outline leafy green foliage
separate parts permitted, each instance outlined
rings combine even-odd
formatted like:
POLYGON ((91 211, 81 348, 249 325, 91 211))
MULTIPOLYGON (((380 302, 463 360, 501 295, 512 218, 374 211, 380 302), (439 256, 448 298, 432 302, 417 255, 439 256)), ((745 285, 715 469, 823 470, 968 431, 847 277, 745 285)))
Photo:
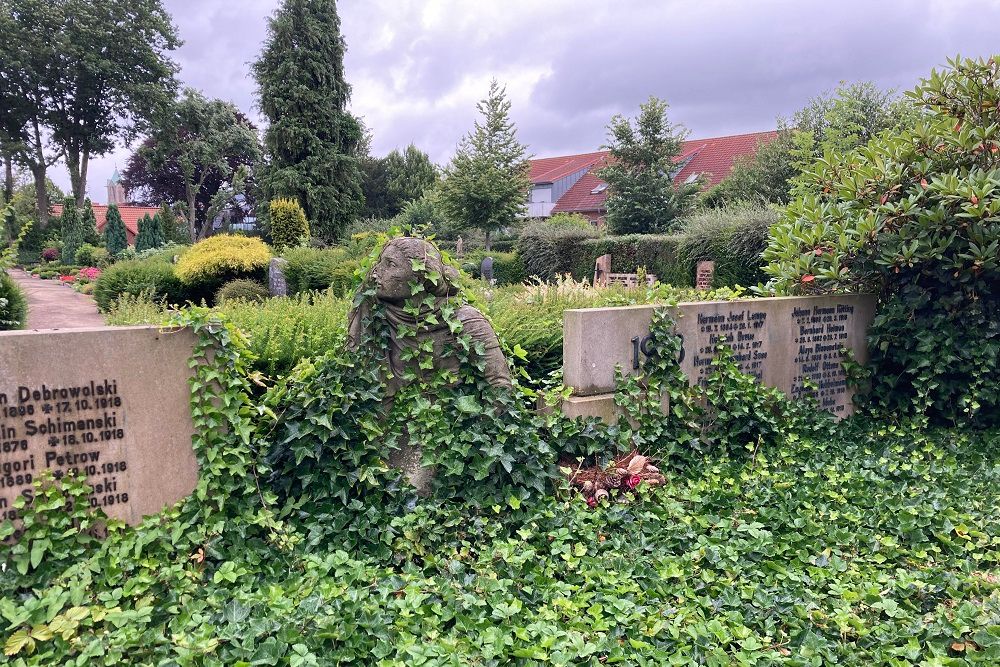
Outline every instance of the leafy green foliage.
POLYGON ((93 294, 98 306, 102 311, 107 312, 112 309, 117 301, 126 295, 134 297, 144 294, 154 301, 163 301, 169 304, 183 303, 187 298, 184 286, 174 273, 173 267, 168 263, 157 260, 130 260, 118 262, 104 270, 96 281, 93 294))
POLYGON ((297 201, 290 199, 275 199, 270 202, 268 219, 271 236, 274 248, 279 251, 299 246, 308 241, 310 235, 308 222, 302 208, 297 201))
POLYGON ((65 258, 68 263, 74 260, 77 250, 84 244, 84 231, 79 211, 73 198, 68 197, 64 202, 63 210, 60 220, 62 243, 61 256, 65 258))
POLYGON ((363 175, 362 187, 366 201, 362 217, 387 219, 397 216, 406 204, 419 199, 438 183, 438 170, 427 154, 410 143, 402 154, 399 150, 393 150, 383 158, 367 157, 360 162, 363 175))
POLYGON ((1000 413, 1000 399, 995 389, 1000 379, 1000 326, 995 315, 1000 307, 1000 123, 1000 57, 987 60, 953 60, 946 71, 935 72, 908 95, 924 109, 913 128, 879 136, 863 148, 842 155, 829 154, 804 175, 813 185, 789 206, 783 222, 775 227, 765 256, 771 287, 782 293, 870 290, 881 294, 880 310, 869 335, 874 368, 873 398, 896 411, 910 411, 956 422, 979 418, 992 423, 1000 413))
POLYGON ((138 231, 134 245, 136 252, 141 252, 156 247, 153 243, 152 218, 147 212, 138 222, 138 231))
POLYGON ((252 66, 257 85, 260 110, 269 122, 263 138, 268 159, 258 178, 267 201, 281 196, 293 198, 302 204, 315 236, 328 240, 341 239, 345 226, 358 215, 363 206, 358 151, 362 138, 362 126, 347 110, 351 89, 344 76, 343 58, 346 49, 334 0, 284 0, 268 23, 268 35, 259 59, 252 66))
POLYGON ((581 216, 554 216, 550 219, 531 223, 520 233, 517 244, 517 250, 524 264, 525 272, 544 281, 552 280, 558 275, 572 272, 571 260, 573 251, 583 240, 599 237, 599 231, 581 216))
POLYGON ((74 259, 77 265, 85 267, 104 267, 109 263, 110 259, 109 253, 102 247, 96 247, 88 243, 81 246, 77 251, 74 259))
POLYGON ((127 232, 116 205, 112 204, 108 206, 106 214, 106 223, 104 229, 104 244, 110 256, 114 258, 128 247, 127 238, 127 232))
POLYGON ((609 185, 606 203, 608 228, 615 234, 658 233, 669 231, 676 226, 676 220, 695 204, 700 187, 698 182, 678 184, 674 182, 674 175, 678 168, 674 161, 680 154, 681 143, 687 135, 686 129, 668 122, 666 102, 651 96, 648 101, 640 105, 639 114, 634 122, 620 115, 614 115, 607 128, 610 159, 596 174, 609 185))
MULTIPOLYGON (((492 507, 423 500, 412 510, 388 516, 381 501, 402 502, 391 488, 370 482, 391 475, 369 449, 349 448, 370 475, 352 480, 351 491, 366 491, 334 513, 313 502, 283 504, 266 488, 254 450, 256 433, 289 435, 293 424, 312 431, 315 446, 303 461, 345 441, 326 421, 369 433, 373 425, 346 419, 346 395, 358 400, 359 414, 380 415, 383 403, 359 382, 369 370, 347 368, 350 356, 338 355, 308 362, 273 396, 307 419, 282 411, 253 424, 264 411, 249 402, 246 341, 232 328, 192 310, 185 321, 200 333, 192 388, 195 440, 202 476, 194 496, 133 530, 111 525, 107 540, 86 555, 71 555, 64 571, 8 572, 3 584, 21 592, 0 595, 3 649, 12 665, 132 662, 136 664, 520 664, 592 665, 623 664, 995 664, 1000 657, 1000 589, 993 571, 1000 556, 995 498, 1000 468, 996 463, 1000 432, 962 434, 849 420, 838 424, 820 414, 796 411, 771 391, 740 384, 723 354, 708 380, 712 420, 702 421, 674 372, 677 340, 665 334, 669 323, 662 311, 653 327, 657 351, 625 406, 655 399, 659 390, 678 393, 667 418, 640 411, 634 429, 534 416, 543 433, 593 453, 641 440, 678 451, 660 465, 668 481, 659 489, 638 488, 638 503, 618 498, 591 511, 580 498, 558 493, 524 500, 512 496, 492 507), (272 418, 282 423, 278 432, 262 429, 272 418)), ((324 468, 297 481, 322 488, 324 468)), ((334 474, 348 472, 331 456, 334 474)))
POLYGON ((765 280, 762 254, 768 243, 770 226, 778 221, 780 214, 776 210, 759 206, 744 205, 739 207, 732 207, 701 211, 686 218, 678 234, 677 261, 685 279, 684 284, 692 284, 698 261, 705 260, 714 261, 713 286, 753 286, 765 280))
POLYGON ((505 91, 497 81, 492 80, 488 96, 476 105, 482 119, 475 122, 473 130, 462 139, 450 164, 445 168, 437 199, 444 213, 458 230, 471 229, 482 230, 486 235, 486 251, 490 250, 490 235, 496 231, 512 225, 523 212, 530 185, 526 147, 518 142, 515 124, 510 119, 510 104, 505 91))
POLYGON ((746 204, 762 205, 771 203, 784 204, 789 201, 794 178, 799 174, 795 152, 799 145, 796 141, 795 130, 781 127, 776 138, 760 144, 753 156, 737 158, 730 173, 724 180, 703 194, 701 203, 710 207, 722 207, 746 204))
POLYGON ((238 279, 227 282, 216 295, 215 302, 219 304, 223 304, 234 301, 242 301, 250 303, 260 303, 270 298, 270 293, 267 286, 260 282, 252 280, 242 279, 238 279))
POLYGON ((24 294, 15 281, 0 267, 0 330, 20 329, 27 323, 27 302, 24 294))
POLYGON ((102 240, 97 230, 96 218, 91 201, 88 196, 84 201, 84 205, 80 208, 81 226, 83 233, 83 241, 85 245, 99 246, 102 244, 102 240))

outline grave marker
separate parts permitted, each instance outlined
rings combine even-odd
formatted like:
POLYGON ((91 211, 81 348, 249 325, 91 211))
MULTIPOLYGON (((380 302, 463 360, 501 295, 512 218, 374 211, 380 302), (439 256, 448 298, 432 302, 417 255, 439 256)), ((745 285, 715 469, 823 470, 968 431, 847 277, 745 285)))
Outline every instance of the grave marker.
MULTIPOLYGON (((867 362, 866 334, 874 315, 875 299, 873 295, 834 295, 813 297, 788 297, 685 303, 672 308, 677 333, 682 337, 681 369, 693 384, 705 381, 716 347, 724 338, 741 370, 768 386, 776 387, 795 399, 807 392, 806 381, 818 385, 817 397, 822 407, 840 418, 853 413, 853 391, 847 386, 840 350, 846 346, 860 363, 867 362)), ((648 350, 649 326, 656 306, 648 305, 564 311, 564 383, 574 389, 574 395, 564 407, 567 413, 606 416, 611 408, 601 403, 613 402, 615 369, 617 365, 627 372, 638 372, 648 350)))
POLYGON ((695 285, 697 290, 702 291, 707 291, 712 289, 712 285, 714 274, 715 261, 698 261, 696 268, 696 280, 695 285))
POLYGON ((198 480, 198 464, 192 448, 193 425, 190 411, 189 362, 196 339, 190 329, 165 329, 143 326, 0 333, 0 521, 17 518, 13 500, 32 489, 32 482, 44 468, 61 475, 71 471, 84 472, 93 488, 90 504, 132 525, 191 494, 198 480))

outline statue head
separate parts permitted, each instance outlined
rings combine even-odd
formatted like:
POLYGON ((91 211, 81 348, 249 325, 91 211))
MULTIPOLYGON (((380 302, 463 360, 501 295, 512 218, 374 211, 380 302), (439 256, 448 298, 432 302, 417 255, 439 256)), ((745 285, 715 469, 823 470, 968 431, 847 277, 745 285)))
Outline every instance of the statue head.
POLYGON ((458 275, 454 268, 445 264, 438 250, 429 242, 423 239, 408 237, 394 238, 384 245, 378 260, 368 276, 376 286, 376 296, 379 300, 400 303, 409 298, 412 292, 411 284, 422 280, 425 293, 440 297, 450 296, 458 293, 457 282, 458 275), (424 264, 424 269, 419 271, 413 268, 414 261, 424 264), (430 278, 437 276, 436 282, 430 278))

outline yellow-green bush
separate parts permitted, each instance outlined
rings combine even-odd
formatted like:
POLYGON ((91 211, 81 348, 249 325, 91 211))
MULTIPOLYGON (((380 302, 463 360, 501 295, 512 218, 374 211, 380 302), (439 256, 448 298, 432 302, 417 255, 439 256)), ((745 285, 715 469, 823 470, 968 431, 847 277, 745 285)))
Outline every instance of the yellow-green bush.
POLYGON ((259 238, 222 234, 211 237, 196 244, 181 256, 176 266, 176 275, 188 288, 195 299, 211 299, 220 287, 227 282, 236 279, 246 279, 264 281, 271 256, 271 250, 259 238))
POLYGON ((310 238, 309 225, 305 213, 297 200, 289 198, 280 198, 271 201, 269 205, 269 215, 271 236, 275 249, 280 250, 285 248, 298 246, 310 238))

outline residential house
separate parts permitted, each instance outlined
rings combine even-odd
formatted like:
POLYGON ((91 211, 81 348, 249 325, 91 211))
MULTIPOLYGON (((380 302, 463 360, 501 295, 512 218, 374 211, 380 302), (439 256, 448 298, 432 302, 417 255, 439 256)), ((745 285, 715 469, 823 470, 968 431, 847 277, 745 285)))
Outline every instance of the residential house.
MULTIPOLYGON (((594 173, 606 164, 610 154, 606 151, 536 159, 530 161, 530 177, 532 184, 526 217, 543 218, 562 212, 582 214, 599 226, 603 224, 606 212, 607 184, 594 173)), ((769 131, 684 141, 676 161, 677 167, 673 180, 679 183, 692 182, 700 177, 706 189, 716 185, 728 176, 737 158, 753 156, 760 145, 775 140, 777 131, 769 131)))

